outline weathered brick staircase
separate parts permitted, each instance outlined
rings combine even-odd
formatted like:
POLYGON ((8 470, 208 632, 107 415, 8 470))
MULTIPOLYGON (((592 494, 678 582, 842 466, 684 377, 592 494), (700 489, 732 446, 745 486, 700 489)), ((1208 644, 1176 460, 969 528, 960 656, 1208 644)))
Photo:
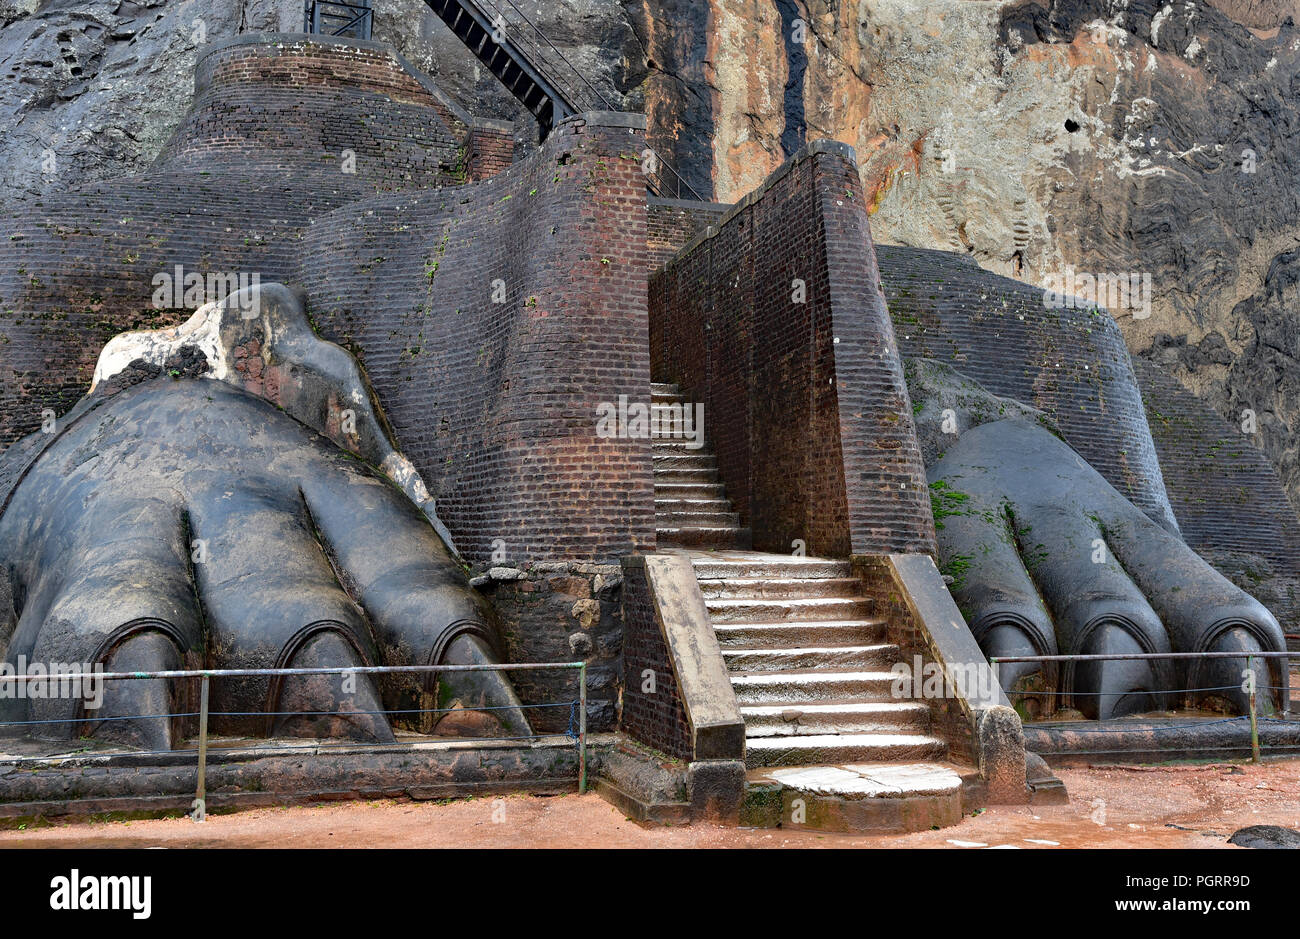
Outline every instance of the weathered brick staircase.
MULTIPOLYGON (((708 448, 691 449, 681 438, 656 436, 653 442, 656 512, 659 544, 665 546, 703 548, 736 548, 748 543, 749 532, 742 528, 720 480, 716 458, 708 448)), ((674 406, 688 407, 675 384, 652 384, 652 408, 661 413, 674 406)))
MULTIPOLYGON (((760 553, 736 549, 747 537, 720 482, 715 457, 705 449, 689 452, 673 441, 655 441, 655 476, 660 550, 687 549, 746 726, 746 762, 750 771, 744 820, 748 824, 796 824, 836 830, 917 830, 955 823, 961 819, 961 778, 946 760, 947 743, 931 734, 931 712, 925 702, 894 699, 891 667, 902 659, 899 648, 886 640, 887 623, 874 615, 874 604, 846 561, 760 553)), ((682 404, 675 385, 653 385, 655 405, 682 404)))

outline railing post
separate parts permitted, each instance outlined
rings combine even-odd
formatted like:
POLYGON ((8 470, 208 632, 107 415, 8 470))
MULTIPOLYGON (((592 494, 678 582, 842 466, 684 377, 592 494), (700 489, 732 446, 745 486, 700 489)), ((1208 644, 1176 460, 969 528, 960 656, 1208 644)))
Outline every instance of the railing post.
POLYGON ((587 697, 586 662, 579 664, 580 695, 579 704, 579 794, 585 794, 587 786, 586 753, 587 719, 587 697))
POLYGON ((1256 764, 1260 763, 1260 746, 1257 719, 1257 683, 1255 673, 1253 669, 1253 656, 1248 656, 1247 668, 1250 680, 1249 701, 1249 709, 1251 738, 1252 762, 1256 764))
POLYGON ((193 818, 197 822, 206 821, 206 781, 205 777, 208 736, 208 722, 210 679, 206 673, 201 680, 200 705, 200 718, 198 756, 197 787, 193 818))

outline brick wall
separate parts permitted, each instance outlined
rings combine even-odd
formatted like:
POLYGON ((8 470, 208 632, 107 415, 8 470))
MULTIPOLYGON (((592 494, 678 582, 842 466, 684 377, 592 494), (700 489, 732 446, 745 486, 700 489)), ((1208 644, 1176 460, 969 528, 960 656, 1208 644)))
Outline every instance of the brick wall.
POLYGON ((651 356, 654 380, 679 383, 688 399, 705 403, 705 434, 717 454, 720 472, 743 523, 752 528, 755 549, 787 552, 796 538, 805 541, 809 551, 833 556, 934 551, 933 523, 923 467, 897 348, 879 285, 866 210, 851 149, 823 142, 805 149, 724 217, 716 231, 699 237, 650 278, 651 356), (807 302, 794 302, 795 280, 803 281, 807 302))
POLYGON ((647 240, 650 272, 658 270, 678 252, 709 226, 717 224, 732 206, 725 204, 649 197, 647 212, 647 240))
POLYGON ((634 738, 669 756, 690 761, 694 756, 688 719, 675 678, 666 642, 657 621, 644 567, 626 566, 624 572, 623 597, 623 693, 620 727, 634 738), (650 670, 654 676, 654 693, 642 692, 645 670, 650 670))
POLYGON ((1227 422, 1158 365, 1136 358, 1133 363, 1168 493, 1184 539, 1219 570, 1266 605, 1288 633, 1300 632, 1300 526, 1273 465, 1241 427, 1227 422))
POLYGON ((497 551, 512 561, 613 559, 654 545, 653 481, 648 441, 596 437, 597 404, 646 394, 648 382, 644 181, 638 163, 642 139, 633 115, 605 115, 598 124, 578 118, 562 123, 539 150, 506 172, 472 187, 374 197, 319 217, 303 237, 297 280, 308 292, 313 321, 324 336, 353 350, 363 362, 404 452, 422 473, 459 548, 472 563, 487 563, 497 551))
POLYGON ((1042 410, 1055 419, 1069 443, 1116 488, 1152 518, 1172 526, 1172 515, 1128 351, 1117 325, 1108 314, 1080 309, 1046 309, 1043 290, 985 271, 968 258, 954 253, 883 245, 878 249, 883 286, 898 339, 905 357, 926 357, 945 363, 999 395, 1011 397, 1042 410))
POLYGON ((336 176, 355 175, 354 183, 369 191, 454 184, 464 179, 464 149, 470 130, 468 120, 384 45, 319 37, 311 39, 253 33, 212 47, 196 64, 195 99, 188 115, 160 155, 160 165, 211 171, 221 166, 236 166, 245 171, 289 170, 322 174, 321 185, 334 186, 336 176), (345 166, 346 153, 355 158, 345 166))
POLYGON ((43 409, 63 415, 87 390, 100 349, 111 336, 130 329, 152 329, 184 322, 197 304, 154 306, 155 277, 182 267, 185 273, 255 275, 264 281, 294 279, 302 229, 316 216, 376 192, 459 181, 459 173, 443 169, 457 160, 466 126, 432 86, 428 87, 386 47, 318 38, 311 42, 258 34, 215 46, 199 62, 198 94, 193 110, 148 175, 97 183, 14 206, 5 220, 6 236, 0 240, 0 448, 40 427, 43 409), (355 172, 344 172, 343 149, 356 153, 355 172))
POLYGON ((479 120, 472 125, 466 146, 465 167, 468 181, 477 182, 490 178, 509 168, 513 162, 514 148, 513 126, 504 122, 479 120))

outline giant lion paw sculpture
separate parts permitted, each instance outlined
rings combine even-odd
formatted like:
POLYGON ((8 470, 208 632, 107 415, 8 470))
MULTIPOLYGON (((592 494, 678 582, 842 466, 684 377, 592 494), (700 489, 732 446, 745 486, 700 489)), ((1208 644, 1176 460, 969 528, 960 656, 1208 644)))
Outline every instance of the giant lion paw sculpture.
MULTIPOLYGON (((497 661, 498 642, 489 607, 467 584, 461 567, 433 526, 432 503, 414 471, 392 446, 362 374, 346 351, 314 337, 295 294, 277 284, 206 307, 181 329, 114 339, 101 358, 94 391, 52 429, 14 445, 0 459, 0 644, 7 663, 85 663, 116 671, 210 668, 348 667, 365 665, 482 664, 497 661)), ((393 740, 393 724, 444 733, 471 726, 513 736, 531 733, 518 700, 501 672, 371 677, 364 675, 218 679, 211 684, 214 733, 393 740), (433 707, 452 711, 436 728, 433 707)), ((166 716, 192 711, 191 689, 161 679, 107 682, 101 707, 88 712, 80 700, 10 697, 0 701, 0 720, 33 722, 47 735, 92 734, 154 749, 169 749, 183 731, 183 721, 166 716)))
POLYGON ((951 590, 987 656, 1233 652, 1242 657, 1165 660, 1112 660, 1050 665, 1027 663, 1001 665, 998 673, 1006 690, 1043 693, 1025 698, 1033 709, 1070 707, 1098 720, 1185 704, 1244 711, 1252 679, 1264 701, 1277 697, 1262 690, 1284 686, 1285 671, 1263 659, 1247 660, 1247 653, 1285 649, 1281 628, 1267 609, 1210 567, 1173 532, 1148 518, 1053 432, 1052 423, 1036 410, 992 395, 945 367, 923 362, 913 368, 914 396, 921 405, 918 423, 927 458, 942 569, 952 578, 951 590))

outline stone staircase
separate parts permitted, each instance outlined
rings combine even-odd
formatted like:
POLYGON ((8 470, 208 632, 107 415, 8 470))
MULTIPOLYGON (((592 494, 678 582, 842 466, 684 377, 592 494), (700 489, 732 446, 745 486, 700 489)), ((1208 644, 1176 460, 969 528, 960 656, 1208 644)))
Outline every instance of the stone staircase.
MULTIPOLYGON (((720 480, 716 458, 707 447, 691 449, 687 442, 679 437, 656 434, 652 444, 658 540, 660 547, 719 548, 736 548, 748 544, 749 532, 742 528, 720 480)), ((651 407, 661 418, 674 407, 689 408, 676 385, 655 383, 651 385, 652 397, 651 407)))
POLYGON ((797 798, 802 801, 803 825, 831 830, 910 831, 957 823, 961 817, 961 775, 946 761, 947 743, 931 733, 931 711, 924 701, 894 699, 892 666, 903 659, 899 648, 885 640, 887 622, 875 616, 873 603, 845 561, 738 551, 689 554, 746 726, 746 763, 750 771, 747 798, 750 824, 791 824, 797 798))
POLYGON ((931 713, 923 702, 894 700, 890 692, 895 679, 889 669, 902 658, 898 647, 884 641, 886 622, 873 616, 873 601, 863 596, 861 581, 851 576, 848 562, 739 552, 726 556, 696 555, 691 559, 747 728, 747 762, 750 768, 905 759, 943 759, 947 745, 929 734, 931 713))
MULTIPOLYGON (((679 438, 657 436, 653 443, 658 550, 684 553, 691 561, 745 723, 748 778, 742 824, 766 827, 786 825, 845 831, 903 832, 954 824, 962 818, 962 775, 974 772, 948 764, 946 742, 931 733, 931 711, 924 701, 894 699, 892 666, 903 659, 900 649, 886 640, 887 626, 846 561, 749 552, 750 535, 726 496, 714 454, 707 446, 691 450, 679 438)), ((652 384, 652 409, 687 406, 676 384, 652 384)))

